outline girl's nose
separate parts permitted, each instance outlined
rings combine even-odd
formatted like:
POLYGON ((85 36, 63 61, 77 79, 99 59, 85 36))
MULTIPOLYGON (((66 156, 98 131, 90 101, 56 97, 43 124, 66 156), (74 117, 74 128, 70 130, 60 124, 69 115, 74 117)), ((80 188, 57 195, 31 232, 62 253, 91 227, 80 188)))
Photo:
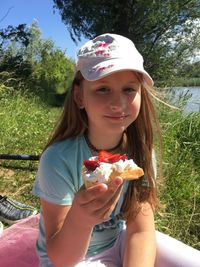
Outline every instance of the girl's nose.
POLYGON ((113 95, 110 101, 110 109, 115 112, 122 111, 123 111, 126 105, 125 97, 122 96, 118 94, 117 95, 113 95))

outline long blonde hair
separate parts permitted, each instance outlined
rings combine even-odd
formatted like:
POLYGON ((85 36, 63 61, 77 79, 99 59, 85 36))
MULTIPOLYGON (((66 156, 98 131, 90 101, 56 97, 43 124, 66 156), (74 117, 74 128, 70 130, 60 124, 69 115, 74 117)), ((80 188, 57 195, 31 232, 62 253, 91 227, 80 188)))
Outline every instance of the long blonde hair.
POLYGON ((151 88, 142 80, 141 97, 141 106, 140 111, 136 120, 128 127, 126 131, 127 139, 127 153, 139 166, 143 168, 145 175, 145 180, 146 186, 143 185, 141 179, 135 181, 131 181, 129 185, 125 200, 122 208, 125 217, 135 216, 141 207, 141 203, 145 202, 149 202, 154 211, 157 203, 157 198, 155 180, 155 171, 153 167, 153 158, 152 158, 154 150, 154 137, 156 133, 160 142, 160 149, 162 145, 162 142, 160 132, 160 127, 157 118, 154 106, 152 100, 153 88, 151 88))
MULTIPOLYGON (((152 97, 153 89, 148 86, 143 79, 141 74, 135 73, 141 83, 141 105, 139 114, 137 118, 125 131, 126 139, 126 152, 138 165, 144 169, 145 177, 147 180, 148 186, 141 186, 141 180, 130 182, 128 189, 122 208, 123 213, 125 218, 136 215, 139 210, 142 202, 149 202, 154 210, 157 200, 156 193, 156 189, 154 181, 154 173, 152 160, 154 137, 154 128, 159 132, 159 126, 152 101, 152 97)), ((52 144, 66 139, 70 137, 73 137, 84 134, 88 127, 87 115, 84 109, 80 109, 75 102, 74 97, 74 90, 75 86, 80 86, 84 78, 79 71, 73 80, 71 88, 66 98, 63 111, 56 127, 45 149, 52 144)))

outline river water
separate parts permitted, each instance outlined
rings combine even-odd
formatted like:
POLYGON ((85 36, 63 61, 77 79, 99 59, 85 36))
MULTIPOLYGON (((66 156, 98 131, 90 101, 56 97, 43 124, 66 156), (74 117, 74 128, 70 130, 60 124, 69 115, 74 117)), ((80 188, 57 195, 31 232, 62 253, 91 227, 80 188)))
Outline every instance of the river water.
POLYGON ((186 105, 185 103, 183 111, 187 113, 196 112, 200 112, 200 87, 176 87, 171 89, 172 101, 172 102, 175 106, 179 101, 180 100, 187 99, 186 101, 186 105))

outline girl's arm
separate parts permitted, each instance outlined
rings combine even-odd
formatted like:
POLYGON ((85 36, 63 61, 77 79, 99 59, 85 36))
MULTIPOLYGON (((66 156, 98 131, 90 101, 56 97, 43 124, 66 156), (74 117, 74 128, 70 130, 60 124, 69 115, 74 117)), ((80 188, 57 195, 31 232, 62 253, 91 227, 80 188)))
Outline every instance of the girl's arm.
POLYGON ((44 200, 41 201, 44 219, 47 252, 50 259, 55 267, 72 267, 82 260, 85 256, 89 245, 92 232, 94 225, 98 224, 107 219, 114 208, 120 196, 122 179, 117 177, 109 187, 104 184, 100 184, 88 189, 82 189, 77 193, 71 206, 63 206, 50 203, 44 200))
POLYGON ((156 253, 155 229, 154 220, 154 215, 151 207, 149 203, 144 203, 140 212, 139 212, 134 220, 129 220, 127 223, 126 236, 125 251, 123 267, 153 267, 155 259, 156 253))
POLYGON ((77 216, 76 220, 71 216, 70 212, 71 206, 63 206, 54 204, 41 200, 43 210, 45 227, 47 252, 49 257, 53 263, 55 267, 68 266, 74 266, 74 264, 83 259, 86 253, 92 230, 92 226, 88 226, 81 222, 77 216))

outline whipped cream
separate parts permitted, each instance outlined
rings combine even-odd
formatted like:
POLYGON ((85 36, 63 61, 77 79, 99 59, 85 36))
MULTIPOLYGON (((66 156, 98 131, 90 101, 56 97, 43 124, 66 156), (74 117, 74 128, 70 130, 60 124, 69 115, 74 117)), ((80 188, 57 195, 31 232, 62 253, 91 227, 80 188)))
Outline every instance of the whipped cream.
MULTIPOLYGON (((119 162, 112 163, 100 162, 100 166, 98 167, 93 171, 87 170, 87 172, 83 174, 84 181, 85 180, 92 182, 95 182, 104 183, 108 181, 110 174, 114 171, 121 173, 126 169, 127 170, 136 167, 138 167, 132 159, 128 159, 124 161, 122 160, 117 161, 119 162)), ((98 160, 98 157, 92 157, 88 160, 98 160)))

